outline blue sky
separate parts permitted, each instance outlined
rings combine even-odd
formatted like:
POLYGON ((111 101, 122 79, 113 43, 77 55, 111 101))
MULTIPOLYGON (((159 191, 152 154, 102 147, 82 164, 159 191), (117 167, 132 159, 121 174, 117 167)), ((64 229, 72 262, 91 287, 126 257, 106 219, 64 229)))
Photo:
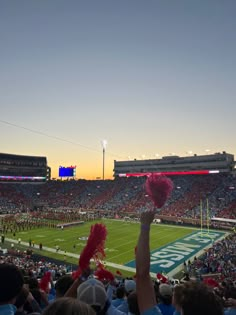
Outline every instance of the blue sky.
POLYGON ((137 158, 154 158, 155 154, 162 156, 174 153, 183 156, 189 151, 201 155, 208 149, 211 153, 225 151, 235 154, 236 80, 236 1, 198 0, 141 1, 137 0, 100 1, 40 0, 0 1, 0 112, 1 152, 46 156, 56 178, 59 165, 77 165, 77 177, 94 178, 102 176, 102 154, 101 139, 107 139, 105 177, 111 179, 113 172, 113 161, 137 158))

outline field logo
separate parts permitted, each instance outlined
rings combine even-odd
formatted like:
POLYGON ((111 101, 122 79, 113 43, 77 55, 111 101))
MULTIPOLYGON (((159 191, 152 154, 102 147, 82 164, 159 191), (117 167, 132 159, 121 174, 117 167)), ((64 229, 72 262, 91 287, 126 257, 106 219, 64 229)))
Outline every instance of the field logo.
MULTIPOLYGON (((191 257, 196 255, 201 250, 210 245, 215 241, 222 237, 226 233, 216 231, 218 232, 194 232, 187 236, 160 248, 153 251, 151 253, 150 271, 154 273, 161 272, 165 272, 167 273, 174 269, 178 266, 182 264, 186 260, 187 260, 191 257)), ((135 267, 135 261, 132 261, 128 263, 127 262, 126 266, 135 267)))
POLYGON ((86 241, 88 240, 88 237, 86 236, 81 236, 83 237, 78 237, 79 240, 86 241))

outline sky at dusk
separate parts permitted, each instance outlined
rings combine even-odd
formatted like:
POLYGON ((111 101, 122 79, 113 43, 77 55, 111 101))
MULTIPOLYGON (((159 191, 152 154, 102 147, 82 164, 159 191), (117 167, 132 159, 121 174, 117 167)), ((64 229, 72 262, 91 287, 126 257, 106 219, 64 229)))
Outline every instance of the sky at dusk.
POLYGON ((235 139, 236 131, 236 0, 115 0, 33 0, 6 0, 0 2, 0 152, 5 153, 47 156, 48 165, 52 167, 52 177, 58 177, 58 166, 77 165, 77 178, 93 179, 102 176, 102 149, 101 140, 106 139, 108 143, 105 152, 105 178, 112 178, 113 172, 114 160, 149 159, 174 154, 185 157, 190 150, 198 155, 225 151, 236 155, 235 139))

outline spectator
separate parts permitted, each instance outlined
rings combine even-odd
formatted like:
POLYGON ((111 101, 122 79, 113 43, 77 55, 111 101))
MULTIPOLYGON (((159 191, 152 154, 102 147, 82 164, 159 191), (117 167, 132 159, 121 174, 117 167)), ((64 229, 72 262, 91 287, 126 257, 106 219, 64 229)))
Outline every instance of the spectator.
POLYGON ((183 287, 182 285, 178 285, 174 287, 174 289, 172 299, 172 303, 175 308, 175 310, 174 315, 180 315, 181 309, 181 300, 183 287))
POLYGON ((69 288, 70 288, 74 281, 70 275, 65 275, 61 277, 57 280, 57 281, 55 285, 56 294, 56 298, 58 298, 63 297, 69 288))
POLYGON ((138 304, 137 293, 135 292, 131 292, 133 293, 130 293, 127 299, 128 305, 129 314, 132 315, 130 314, 136 315, 140 315, 140 313, 138 304))
POLYGON ((173 295, 171 286, 168 284, 163 284, 165 283, 161 284, 160 283, 159 290, 159 295, 158 293, 159 301, 158 306, 162 313, 162 315, 173 315, 175 311, 175 309, 173 305, 172 304, 172 295, 173 295))
POLYGON ((81 284, 80 284, 77 290, 77 297, 79 300, 84 302, 88 304, 94 309, 97 314, 102 315, 124 315, 127 313, 124 313, 118 310, 113 306, 112 306, 107 297, 107 294, 104 286, 103 283, 95 279, 90 278, 81 284))
POLYGON ((227 315, 236 315, 236 288, 234 287, 230 287, 227 291, 225 295, 226 301, 225 299, 225 304, 226 308, 224 314, 227 315))
POLYGON ((68 297, 64 297, 58 299, 53 302, 43 311, 42 315, 68 315, 66 314, 75 315, 95 315, 95 311, 88 305, 87 304, 77 300, 78 299, 68 297))
POLYGON ((15 315, 21 315, 32 314, 32 313, 36 315, 37 314, 41 314, 41 309, 36 301, 33 297, 31 293, 25 288, 23 287, 20 293, 17 297, 15 304, 15 305, 17 308, 15 315))
POLYGON ((140 231, 136 253, 136 270, 137 288, 137 292, 139 309, 141 314, 156 314, 160 315, 161 313, 160 309, 156 306, 156 297, 154 287, 149 273, 150 267, 150 247, 149 242, 150 226, 153 221, 155 215, 154 211, 150 211, 141 213, 141 224, 140 231))
POLYGON ((118 310, 127 314, 129 311, 127 300, 129 294, 135 291, 136 291, 136 282, 134 280, 130 279, 125 279, 124 285, 126 298, 121 305, 117 307, 118 310))
POLYGON ((116 293, 116 297, 113 301, 112 299, 112 304, 114 307, 118 307, 124 302, 125 292, 125 288, 122 286, 121 286, 117 288, 116 293))
POLYGON ((204 283, 192 281, 189 281, 182 284, 182 294, 180 303, 181 309, 181 315, 207 315, 211 314, 218 315, 222 315, 224 314, 223 310, 223 306, 220 300, 211 289, 206 285, 204 283))
POLYGON ((18 295, 23 287, 24 281, 23 277, 20 271, 15 265, 9 264, 1 264, 0 267, 0 280, 1 278, 0 285, 0 314, 8 315, 12 315, 16 312, 16 308, 14 304, 18 295))
POLYGON ((97 314, 105 314, 109 307, 110 306, 107 300, 107 297, 105 288, 103 284, 99 281, 95 279, 88 279, 80 285, 79 286, 77 290, 77 297, 79 300, 84 302, 90 305, 94 309, 97 314))

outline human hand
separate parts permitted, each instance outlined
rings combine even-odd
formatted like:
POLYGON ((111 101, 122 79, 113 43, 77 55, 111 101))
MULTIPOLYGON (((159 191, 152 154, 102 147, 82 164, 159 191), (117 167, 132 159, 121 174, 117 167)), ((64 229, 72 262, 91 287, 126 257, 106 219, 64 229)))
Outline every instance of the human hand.
POLYGON ((235 309, 236 305, 236 299, 231 298, 227 298, 229 299, 225 300, 225 305, 228 307, 234 307, 235 309))
POLYGON ((30 304, 34 299, 34 298, 31 292, 29 292, 27 298, 27 300, 30 304))
POLYGON ((142 225, 146 225, 148 226, 152 223, 154 219, 155 213, 154 211, 147 211, 142 213, 141 212, 141 216, 140 220, 142 225))

